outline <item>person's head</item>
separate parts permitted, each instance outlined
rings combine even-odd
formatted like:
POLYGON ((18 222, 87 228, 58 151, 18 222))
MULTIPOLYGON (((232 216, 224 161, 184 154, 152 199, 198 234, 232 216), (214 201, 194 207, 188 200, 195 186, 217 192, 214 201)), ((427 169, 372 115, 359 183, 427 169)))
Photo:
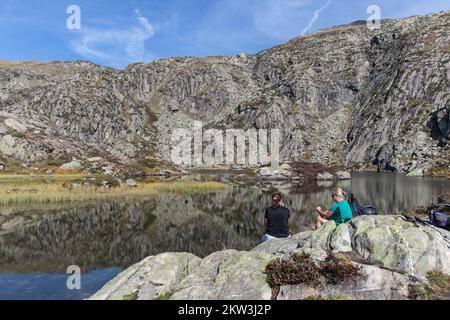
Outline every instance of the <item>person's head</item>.
POLYGON ((334 202, 340 202, 345 199, 345 197, 346 193, 340 188, 339 187, 334 189, 333 188, 332 194, 332 198, 334 202))
POLYGON ((278 207, 282 206, 283 200, 282 194, 280 193, 276 193, 272 195, 272 207, 275 208, 280 208, 278 207))

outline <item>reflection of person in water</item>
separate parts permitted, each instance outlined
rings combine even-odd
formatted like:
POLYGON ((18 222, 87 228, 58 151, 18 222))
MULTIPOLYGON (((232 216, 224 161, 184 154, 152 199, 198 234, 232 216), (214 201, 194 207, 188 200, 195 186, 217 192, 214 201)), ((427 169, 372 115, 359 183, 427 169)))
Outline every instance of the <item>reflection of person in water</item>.
POLYGON ((272 205, 266 209, 263 221, 264 225, 265 233, 262 239, 263 242, 268 241, 274 239, 282 238, 286 238, 290 237, 289 225, 290 211, 289 209, 285 207, 281 193, 275 193, 272 197, 272 205))

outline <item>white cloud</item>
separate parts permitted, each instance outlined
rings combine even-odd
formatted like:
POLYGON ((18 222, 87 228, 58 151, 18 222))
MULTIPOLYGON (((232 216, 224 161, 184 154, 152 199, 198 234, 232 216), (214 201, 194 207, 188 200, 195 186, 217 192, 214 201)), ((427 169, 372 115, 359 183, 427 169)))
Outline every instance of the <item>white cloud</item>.
POLYGON ((317 10, 316 10, 311 18, 307 27, 303 30, 301 34, 304 35, 315 23, 319 18, 322 11, 324 11, 330 4, 330 0, 327 0, 326 4, 317 10))
POLYGON ((251 7, 250 11, 253 16, 254 26, 261 32, 275 39, 286 40, 293 37, 298 36, 301 26, 304 22, 308 11, 307 7, 311 1, 307 0, 264 0, 262 1, 258 1, 251 7))
POLYGON ((194 42, 205 53, 241 51, 245 48, 266 48, 269 40, 278 43, 289 40, 298 36, 303 32, 310 30, 319 18, 321 13, 330 5, 330 0, 316 11, 317 1, 309 0, 218 0, 207 13, 199 27, 194 42))
POLYGON ((147 19, 137 10, 135 10, 136 18, 139 25, 128 29, 103 29, 87 28, 82 25, 81 33, 80 37, 71 42, 71 47, 76 53, 85 58, 99 60, 113 66, 122 66, 136 62, 148 62, 155 59, 155 55, 145 49, 145 42, 154 36, 154 29, 147 19))

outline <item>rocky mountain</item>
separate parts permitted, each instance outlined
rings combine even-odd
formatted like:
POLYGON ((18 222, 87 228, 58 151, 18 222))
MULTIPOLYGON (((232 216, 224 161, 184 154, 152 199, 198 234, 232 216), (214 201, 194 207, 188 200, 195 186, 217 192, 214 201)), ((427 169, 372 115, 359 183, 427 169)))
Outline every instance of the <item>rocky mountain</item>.
POLYGON ((298 37, 288 42, 253 55, 243 53, 233 57, 187 57, 158 60, 148 64, 133 64, 122 70, 98 66, 88 62, 0 62, 0 155, 5 167, 21 164, 39 167, 57 166, 76 157, 86 168, 102 170, 106 167, 154 169, 170 162, 171 134, 175 128, 190 128, 194 120, 201 120, 205 128, 269 129, 280 128, 282 133, 281 154, 283 161, 302 160, 331 165, 341 164, 360 167, 378 164, 387 169, 400 172, 443 167, 448 169, 450 156, 450 11, 383 22, 380 30, 370 30, 363 21, 323 30, 310 35, 298 37))

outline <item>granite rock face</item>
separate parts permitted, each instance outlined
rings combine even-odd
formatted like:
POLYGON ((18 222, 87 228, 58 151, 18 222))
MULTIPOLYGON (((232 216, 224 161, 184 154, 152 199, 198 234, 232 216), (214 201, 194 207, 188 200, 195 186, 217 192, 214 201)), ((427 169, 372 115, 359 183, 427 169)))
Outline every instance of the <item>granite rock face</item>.
POLYGON ((288 42, 252 55, 243 53, 233 57, 222 56, 199 58, 187 57, 158 60, 148 64, 134 64, 121 71, 85 62, 0 62, 0 153, 3 158, 21 161, 42 161, 48 159, 61 159, 61 164, 74 157, 83 160, 93 157, 104 157, 115 163, 136 164, 143 158, 170 161, 171 133, 178 128, 190 128, 194 120, 202 120, 204 128, 265 129, 279 128, 281 122, 281 161, 302 160, 330 165, 341 164, 354 165, 379 164, 381 168, 403 172, 449 165, 449 126, 450 12, 383 21, 382 29, 371 31, 363 24, 352 24, 326 29, 310 35, 298 37, 288 42))

